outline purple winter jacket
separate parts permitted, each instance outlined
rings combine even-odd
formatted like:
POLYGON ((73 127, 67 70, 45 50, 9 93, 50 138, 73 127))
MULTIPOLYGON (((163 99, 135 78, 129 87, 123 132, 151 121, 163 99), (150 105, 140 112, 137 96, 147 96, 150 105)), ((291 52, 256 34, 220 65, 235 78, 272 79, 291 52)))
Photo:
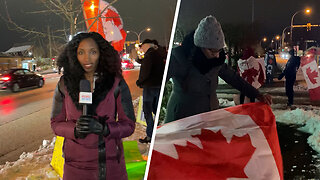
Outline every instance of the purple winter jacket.
MULTIPOLYGON (((99 179, 98 174, 98 135, 94 134, 89 134, 85 139, 76 139, 74 135, 74 130, 77 119, 82 115, 81 110, 78 110, 67 92, 67 88, 63 87, 63 95, 59 89, 60 80, 55 90, 53 101, 53 106, 51 118, 51 126, 55 134, 65 138, 63 150, 65 160, 63 180, 92 180, 99 179)), ((131 96, 129 89, 126 83, 123 79, 116 78, 113 87, 99 104, 96 109, 97 116, 102 117, 106 116, 110 117, 106 120, 111 134, 104 138, 106 150, 106 179, 111 180, 123 180, 128 179, 125 164, 122 142, 121 138, 128 137, 134 132, 135 126, 135 119, 131 96), (115 100, 114 92, 116 88, 119 89, 119 93, 115 100), (115 120, 115 113, 118 113, 118 120, 115 120)))

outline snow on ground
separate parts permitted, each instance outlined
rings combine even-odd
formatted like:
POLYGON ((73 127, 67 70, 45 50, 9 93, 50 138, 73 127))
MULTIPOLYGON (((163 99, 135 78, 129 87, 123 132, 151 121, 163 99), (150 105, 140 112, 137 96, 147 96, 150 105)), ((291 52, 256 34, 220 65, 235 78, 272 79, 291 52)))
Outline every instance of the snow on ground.
POLYGON ((298 130, 306 132, 310 134, 309 138, 308 139, 308 144, 316 151, 320 154, 320 109, 319 107, 311 106, 296 106, 298 107, 294 110, 289 111, 287 110, 274 110, 273 113, 275 114, 276 120, 277 122, 281 122, 287 124, 293 124, 301 126, 298 130))

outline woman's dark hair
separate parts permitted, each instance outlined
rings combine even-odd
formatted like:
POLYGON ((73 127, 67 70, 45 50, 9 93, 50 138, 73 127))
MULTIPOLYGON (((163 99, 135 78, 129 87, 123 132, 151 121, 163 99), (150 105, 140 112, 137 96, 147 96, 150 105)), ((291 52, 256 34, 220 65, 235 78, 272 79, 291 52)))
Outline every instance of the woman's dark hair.
POLYGON ((191 32, 185 36, 182 42, 182 48, 185 53, 187 57, 191 55, 190 54, 196 53, 195 52, 196 48, 197 48, 194 44, 194 35, 195 31, 193 31, 191 32))
POLYGON ((121 61, 117 51, 98 33, 94 32, 87 33, 80 33, 73 37, 73 39, 68 43, 63 51, 58 58, 57 63, 59 67, 63 67, 63 77, 64 83, 74 103, 79 107, 78 102, 79 88, 79 84, 81 79, 85 79, 85 71, 82 67, 78 60, 77 55, 77 50, 81 41, 85 39, 90 38, 94 40, 97 44, 99 48, 100 55, 99 60, 96 71, 96 76, 98 76, 96 83, 95 92, 100 93, 107 90, 111 89, 114 82, 114 78, 118 77, 122 78, 121 61))

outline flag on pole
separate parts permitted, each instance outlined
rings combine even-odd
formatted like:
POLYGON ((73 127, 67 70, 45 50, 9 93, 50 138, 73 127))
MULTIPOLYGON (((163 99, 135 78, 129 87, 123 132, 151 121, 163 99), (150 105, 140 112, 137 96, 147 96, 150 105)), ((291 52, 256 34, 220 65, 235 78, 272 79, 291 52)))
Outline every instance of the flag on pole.
POLYGON ((252 103, 204 113, 182 119, 163 125, 157 129, 148 177, 148 179, 152 180, 181 179, 186 180, 205 179, 234 179, 232 180, 240 179, 271 180, 283 179, 283 171, 282 160, 276 127, 275 118, 269 106, 262 103, 252 103))
POLYGON ((310 96, 310 100, 314 101, 319 100, 320 100, 320 74, 316 60, 317 51, 312 50, 306 53, 308 55, 301 57, 301 68, 308 87, 309 94, 310 96))
POLYGON ((124 46, 126 36, 126 32, 123 29, 123 22, 119 14, 116 9, 107 2, 103 0, 92 0, 88 1, 86 0, 82 0, 83 2, 83 8, 84 16, 86 20, 86 25, 90 32, 91 31, 97 32, 100 34, 109 42, 111 42, 112 46, 118 51, 122 50, 124 46), (97 19, 95 18, 99 16, 101 16, 97 19))

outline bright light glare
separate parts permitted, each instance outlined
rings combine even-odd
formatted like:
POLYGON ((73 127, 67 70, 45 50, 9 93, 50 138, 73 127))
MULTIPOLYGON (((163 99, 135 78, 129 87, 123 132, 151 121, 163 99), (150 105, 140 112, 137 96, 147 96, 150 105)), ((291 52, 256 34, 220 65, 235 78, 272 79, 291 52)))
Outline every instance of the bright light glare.
POLYGON ((93 12, 95 7, 93 1, 92 4, 90 7, 90 8, 93 12))

